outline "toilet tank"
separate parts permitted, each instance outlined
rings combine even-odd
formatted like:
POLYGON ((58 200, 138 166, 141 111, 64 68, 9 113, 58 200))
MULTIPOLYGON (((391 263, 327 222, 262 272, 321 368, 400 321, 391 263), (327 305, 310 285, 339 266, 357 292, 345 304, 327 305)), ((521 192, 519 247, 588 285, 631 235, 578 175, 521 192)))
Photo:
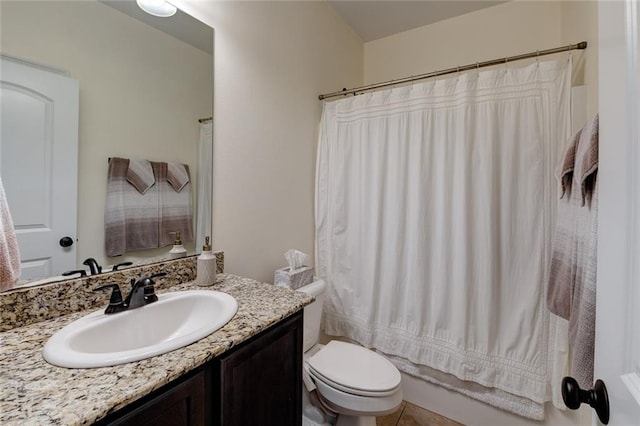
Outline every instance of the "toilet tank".
POLYGON ((323 303, 325 298, 326 282, 321 279, 315 279, 317 280, 305 286, 298 288, 297 291, 305 293, 315 297, 315 301, 304 308, 304 320, 303 343, 303 351, 305 352, 311 348, 319 342, 323 303))

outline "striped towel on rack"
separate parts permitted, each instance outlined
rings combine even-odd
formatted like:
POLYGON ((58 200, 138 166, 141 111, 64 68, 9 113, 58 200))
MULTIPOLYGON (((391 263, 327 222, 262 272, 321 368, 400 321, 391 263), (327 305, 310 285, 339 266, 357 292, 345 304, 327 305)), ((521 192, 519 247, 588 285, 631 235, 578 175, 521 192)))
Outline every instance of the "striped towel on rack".
MULTIPOLYGON (((130 251, 149 249, 167 246, 173 244, 173 232, 180 230, 183 242, 193 241, 193 223, 191 189, 190 181, 183 182, 180 191, 176 191, 168 180, 168 163, 149 161, 156 182, 150 185, 151 179, 147 179, 142 193, 138 181, 131 182, 131 173, 129 169, 130 159, 114 157, 110 159, 107 184, 107 197, 105 207, 105 248, 108 256, 118 256, 130 251)), ((188 180, 189 170, 188 165, 182 165, 188 180)))
POLYGON ((105 243, 107 256, 119 256, 128 251, 157 248, 159 235, 159 204, 160 200, 158 191, 153 189, 157 185, 147 190, 142 194, 131 184, 127 180, 127 175, 129 168, 129 159, 115 157, 110 159, 108 172, 107 187, 107 195, 105 207, 105 243))
POLYGON ((179 231, 183 242, 189 242, 193 241, 193 216, 191 186, 189 175, 189 167, 186 165, 181 165, 184 174, 180 176, 181 182, 174 180, 177 184, 174 187, 169 179, 169 164, 165 162, 161 163, 153 163, 157 181, 160 199, 159 224, 159 246, 165 246, 172 245, 175 239, 174 232, 179 231), (175 190, 177 186, 180 190, 175 190))
POLYGON ((598 201, 597 180, 598 158, 598 117, 597 115, 572 139, 558 172, 561 198, 558 207, 558 216, 552 254, 547 301, 549 309, 552 313, 569 320, 569 341, 571 348, 572 375, 576 378, 581 387, 590 388, 593 383, 597 262, 597 219, 598 201))

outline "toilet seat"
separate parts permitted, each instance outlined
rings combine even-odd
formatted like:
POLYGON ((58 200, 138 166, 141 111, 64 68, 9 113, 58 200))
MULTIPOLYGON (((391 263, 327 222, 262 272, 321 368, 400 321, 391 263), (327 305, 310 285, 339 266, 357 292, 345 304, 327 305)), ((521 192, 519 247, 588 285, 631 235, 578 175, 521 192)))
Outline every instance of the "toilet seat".
POLYGON ((391 395, 396 392, 396 391, 400 385, 399 385, 392 389, 385 391, 370 391, 354 388, 349 387, 339 383, 333 381, 319 373, 315 370, 309 364, 305 364, 305 368, 308 374, 313 377, 316 382, 321 381, 326 385, 344 392, 354 395, 368 397, 382 397, 391 395))
POLYGON ((400 373, 390 361, 376 353, 363 347, 340 341, 332 341, 306 361, 305 366, 308 372, 317 380, 335 389, 354 395, 377 398, 393 395, 399 389, 401 378, 400 373))
POLYGON ((389 395, 377 397, 363 396, 354 394, 337 389, 325 383, 321 380, 314 380, 318 390, 318 396, 324 405, 333 411, 342 415, 361 416, 379 416, 389 414, 395 411, 402 401, 403 396, 401 387, 399 386, 389 395))

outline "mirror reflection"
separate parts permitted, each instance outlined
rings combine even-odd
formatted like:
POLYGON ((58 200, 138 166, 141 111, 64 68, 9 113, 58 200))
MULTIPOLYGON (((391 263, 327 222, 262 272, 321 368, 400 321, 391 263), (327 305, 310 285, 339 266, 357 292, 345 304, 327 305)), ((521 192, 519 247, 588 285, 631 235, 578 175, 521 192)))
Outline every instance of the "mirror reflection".
POLYGON ((1 5, 2 101, 2 134, 0 149, 0 174, 15 227, 22 261, 20 284, 43 276, 57 276, 68 270, 109 269, 112 265, 131 262, 136 264, 178 256, 170 251, 176 235, 163 235, 181 229, 173 222, 158 225, 158 248, 146 250, 130 245, 122 255, 106 249, 108 239, 113 238, 112 228, 106 229, 109 159, 143 160, 135 164, 148 165, 157 179, 141 197, 144 202, 139 209, 163 222, 161 210, 171 207, 143 197, 169 191, 174 204, 176 197, 188 199, 190 216, 193 239, 181 235, 186 254, 193 254, 210 232, 212 137, 211 126, 213 83, 213 29, 180 11, 170 18, 153 17, 139 10, 134 1, 3 1, 1 5), (17 134, 24 142, 11 144, 17 134), (157 175, 157 167, 163 168, 165 174, 157 175), (55 257, 66 257, 59 263, 55 257))

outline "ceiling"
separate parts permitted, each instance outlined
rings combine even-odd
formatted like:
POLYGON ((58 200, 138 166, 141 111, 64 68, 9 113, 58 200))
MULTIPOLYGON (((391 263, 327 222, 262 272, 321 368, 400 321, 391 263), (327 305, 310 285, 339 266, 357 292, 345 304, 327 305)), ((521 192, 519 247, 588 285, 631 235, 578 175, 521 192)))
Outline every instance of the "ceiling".
POLYGON ((205 24, 178 9, 176 14, 168 18, 161 18, 153 16, 143 11, 139 8, 134 0, 97 0, 106 5, 118 10, 144 23, 173 36, 182 41, 208 53, 213 55, 213 29, 205 24))
POLYGON ((506 1, 460 0, 415 0, 411 1, 403 0, 326 0, 331 6, 362 39, 367 42, 412 29, 499 4, 506 1))
MULTIPOLYGON (((361 38, 365 42, 374 40, 405 31, 499 4, 506 0, 487 1, 483 0, 325 0, 361 38)), ((158 18, 147 14, 138 8, 134 0, 98 0, 103 3, 174 36, 207 52, 212 54, 213 46, 213 30, 202 23, 179 11, 171 18, 158 18), (184 20, 195 21, 200 25, 184 25, 184 20)))

